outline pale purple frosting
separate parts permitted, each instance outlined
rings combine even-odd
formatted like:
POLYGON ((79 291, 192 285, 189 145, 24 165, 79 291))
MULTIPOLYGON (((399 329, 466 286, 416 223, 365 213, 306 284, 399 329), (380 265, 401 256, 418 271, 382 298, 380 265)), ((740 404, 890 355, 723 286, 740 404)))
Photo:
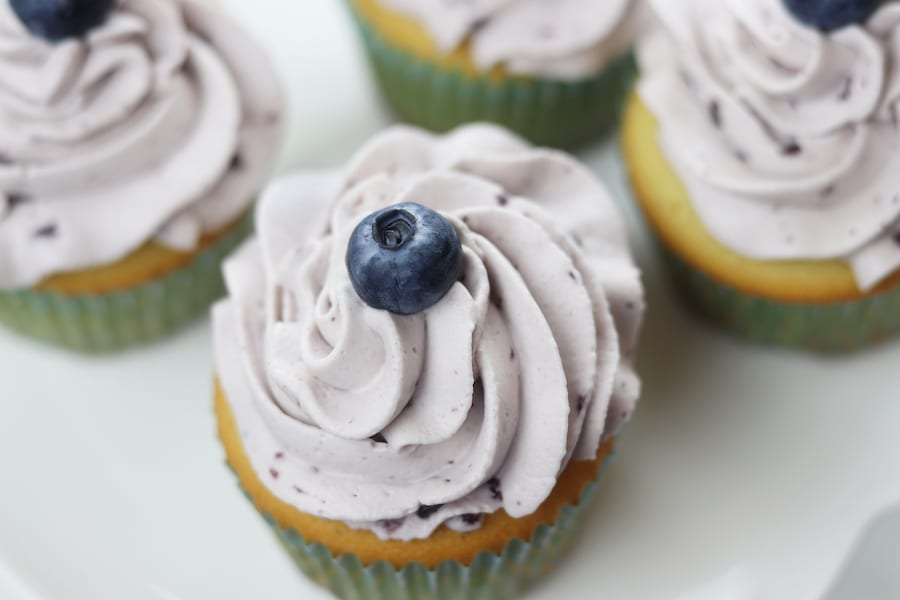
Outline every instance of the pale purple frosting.
POLYGON ((460 530, 479 526, 481 515, 504 509, 515 518, 533 513, 550 494, 569 459, 594 459, 602 438, 616 434, 633 411, 641 387, 631 362, 643 310, 643 295, 638 272, 629 256, 624 226, 607 192, 587 170, 565 154, 532 148, 500 128, 474 124, 441 138, 403 126, 386 131, 362 149, 347 169, 339 173, 301 174, 276 182, 262 197, 257 219, 259 235, 225 263, 229 297, 214 310, 216 365, 245 449, 258 476, 278 498, 304 512, 373 531, 383 538, 426 538, 443 523, 460 530), (407 318, 369 307, 354 293, 345 262, 348 237, 360 220, 380 208, 411 200, 441 212, 459 232, 465 260, 464 276, 437 305, 407 318))
POLYGON ((107 22, 83 38, 52 44, 29 34, 5 1, 0 6, 0 290, 32 286, 50 275, 113 263, 152 239, 185 252, 192 250, 203 233, 216 231, 237 219, 249 207, 278 150, 285 118, 282 92, 273 67, 263 51, 234 22, 216 10, 190 0, 121 0, 107 22))
POLYGON ((687 188, 698 215, 715 238, 738 253, 758 260, 842 260, 851 267, 861 291, 870 290, 900 267, 900 3, 885 3, 867 23, 824 34, 793 19, 780 0, 657 0, 652 3, 663 25, 638 48, 642 74, 639 94, 660 122, 659 143, 687 188))
POLYGON ((474 62, 485 71, 501 64, 514 74, 533 75, 564 80, 575 80, 592 76, 628 51, 645 23, 644 0, 473 0, 462 2, 451 2, 427 0, 380 0, 388 7, 417 21, 425 27, 441 51, 450 52, 467 40, 474 62))

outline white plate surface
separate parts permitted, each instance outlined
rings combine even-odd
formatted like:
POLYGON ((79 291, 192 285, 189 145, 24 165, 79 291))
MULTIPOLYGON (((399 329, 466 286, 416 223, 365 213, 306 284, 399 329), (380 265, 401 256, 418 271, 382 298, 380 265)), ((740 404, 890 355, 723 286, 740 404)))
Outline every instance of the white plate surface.
MULTIPOLYGON (((645 329, 640 366, 646 383, 643 401, 606 476, 574 555, 529 599, 820 598, 828 588, 868 522, 900 496, 900 343, 845 358, 825 359, 746 346, 706 330, 673 302, 634 208, 628 202, 619 158, 610 144, 582 154, 617 192, 633 226, 636 252, 645 269, 651 309, 645 329)), ((84 358, 32 344, 0 331, 0 598, 14 600, 170 600, 327 599, 295 570, 239 491, 222 461, 210 409, 211 377, 209 327, 200 324, 164 343, 116 357, 84 358)), ((333 0, 227 0, 226 5, 268 43, 289 82, 294 114, 282 169, 338 165, 390 119, 378 100, 343 5, 333 0)), ((900 553, 896 536, 859 555, 872 566, 900 553)))

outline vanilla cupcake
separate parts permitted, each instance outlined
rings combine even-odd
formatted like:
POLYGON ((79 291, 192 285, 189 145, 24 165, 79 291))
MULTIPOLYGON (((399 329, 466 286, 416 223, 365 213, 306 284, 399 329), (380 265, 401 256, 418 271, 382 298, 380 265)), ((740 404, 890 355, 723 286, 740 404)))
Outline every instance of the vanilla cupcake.
POLYGON ((53 3, 30 0, 0 2, 0 322, 27 335, 81 351, 107 351, 154 339, 202 313, 222 293, 219 260, 237 245, 250 228, 249 208, 275 157, 283 129, 284 109, 280 86, 269 59, 239 26, 215 9, 191 0, 65 0, 53 3))
POLYGON ((490 121, 509 127, 537 144, 568 148, 594 140, 612 129, 618 118, 622 101, 633 79, 634 65, 631 48, 644 22, 644 0, 479 0, 467 2, 445 2, 414 0, 349 0, 379 83, 391 107, 408 122, 442 132, 470 121, 490 121))
POLYGON ((688 0, 676 3, 660 0, 652 3, 663 25, 639 49, 641 78, 623 125, 623 147, 637 196, 673 267, 679 286, 700 312, 726 328, 753 340, 821 351, 844 351, 875 343, 900 330, 900 3, 818 0, 688 0))
POLYGON ((566 155, 532 148, 499 128, 476 124, 439 138, 409 127, 389 130, 364 147, 343 172, 299 174, 277 182, 263 195, 257 217, 258 236, 225 262, 228 297, 214 308, 216 412, 227 459, 245 491, 303 571, 341 597, 367 599, 508 598, 540 579, 558 561, 571 541, 614 440, 634 409, 640 386, 631 362, 644 307, 639 273, 629 257, 623 223, 605 190, 588 171, 566 155))

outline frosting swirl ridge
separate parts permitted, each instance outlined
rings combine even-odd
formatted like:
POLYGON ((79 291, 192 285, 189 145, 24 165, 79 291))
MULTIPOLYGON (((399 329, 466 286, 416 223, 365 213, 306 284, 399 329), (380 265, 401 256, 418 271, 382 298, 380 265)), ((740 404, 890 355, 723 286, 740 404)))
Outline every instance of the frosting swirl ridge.
POLYGON ((651 2, 664 26, 646 39, 638 51, 643 75, 638 92, 660 121, 660 144, 688 189, 695 208, 711 233, 723 244, 744 255, 761 260, 843 260, 851 266, 861 290, 869 290, 900 267, 900 248, 892 239, 900 230, 900 152, 898 118, 900 99, 900 6, 887 2, 868 23, 823 34, 793 19, 780 0, 692 0, 681 3, 651 2))
POLYGON ((216 11, 191 0, 121 0, 107 22, 84 37, 53 44, 29 34, 5 2, 0 10, 0 288, 28 287, 51 275, 115 262, 151 239, 183 251, 192 250, 202 234, 219 230, 244 212, 277 151, 283 116, 282 92, 267 56, 234 23, 216 11))
POLYGON ((630 361, 644 303, 638 274, 628 255, 624 229, 609 198, 592 176, 564 154, 534 149, 496 127, 478 125, 463 128, 442 139, 402 126, 388 131, 363 148, 344 174, 300 175, 278 182, 264 195, 258 216, 259 237, 225 265, 230 299, 215 308, 216 365, 252 464, 278 497, 306 512, 399 539, 424 538, 442 524, 465 528, 477 525, 472 516, 504 509, 514 517, 533 513, 551 492, 562 469, 572 459, 593 459, 602 437, 612 435, 631 414, 640 389, 630 361), (422 204, 444 215, 457 231, 463 248, 464 275, 440 302, 419 314, 404 317, 371 308, 356 296, 344 262, 348 241, 357 224, 370 213, 403 201, 422 204))

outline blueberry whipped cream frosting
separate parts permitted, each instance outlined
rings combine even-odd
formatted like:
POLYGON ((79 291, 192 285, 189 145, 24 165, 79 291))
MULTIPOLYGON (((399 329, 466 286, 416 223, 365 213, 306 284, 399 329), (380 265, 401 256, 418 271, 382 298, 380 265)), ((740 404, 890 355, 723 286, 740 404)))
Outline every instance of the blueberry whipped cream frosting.
POLYGON ((653 0, 652 5, 664 26, 645 39, 639 49, 642 78, 638 94, 659 120, 661 147, 685 184, 698 215, 715 238, 738 253, 759 260, 841 260, 851 267, 861 292, 871 290, 900 267, 900 2, 811 0, 653 0))
POLYGON ((383 539, 425 539, 443 524, 458 531, 479 528, 485 515, 502 509, 515 518, 531 514, 546 500, 569 461, 594 459, 601 441, 616 434, 632 414, 641 388, 631 362, 644 307, 640 276, 629 255, 624 226, 603 186, 587 171, 563 153, 534 149, 496 126, 471 125, 440 138, 406 126, 387 130, 364 147, 343 172, 295 175, 275 183, 262 197, 257 219, 258 235, 225 263, 229 297, 214 308, 215 366, 246 452, 257 476, 279 499, 306 513, 373 532, 383 539))
POLYGON ((267 56, 239 26, 210 6, 191 0, 13 0, 0 2, 0 290, 29 287, 52 275, 113 263, 150 241, 185 252, 194 250, 202 234, 215 232, 235 221, 247 210, 279 147, 284 117, 282 90, 267 56))
POLYGON ((427 30, 439 49, 447 54, 467 43, 475 64, 484 71, 503 64, 512 74, 531 75, 564 80, 576 80, 593 76, 609 63, 629 51, 645 20, 644 0, 476 0, 458 1, 380 0, 388 7, 417 21, 427 30))

